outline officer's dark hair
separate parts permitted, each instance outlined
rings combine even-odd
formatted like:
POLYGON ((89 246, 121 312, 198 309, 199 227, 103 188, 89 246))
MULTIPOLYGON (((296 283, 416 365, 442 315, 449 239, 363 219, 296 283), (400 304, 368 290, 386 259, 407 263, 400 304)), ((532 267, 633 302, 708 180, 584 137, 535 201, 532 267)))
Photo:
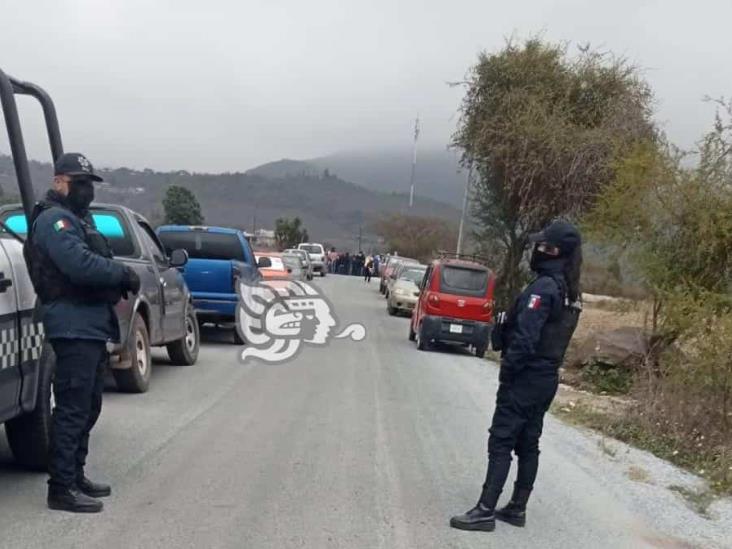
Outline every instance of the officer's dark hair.
POLYGON ((567 297, 571 303, 578 302, 581 294, 580 280, 582 260, 582 247, 581 246, 576 246, 572 253, 566 259, 563 271, 564 276, 567 287, 567 297))

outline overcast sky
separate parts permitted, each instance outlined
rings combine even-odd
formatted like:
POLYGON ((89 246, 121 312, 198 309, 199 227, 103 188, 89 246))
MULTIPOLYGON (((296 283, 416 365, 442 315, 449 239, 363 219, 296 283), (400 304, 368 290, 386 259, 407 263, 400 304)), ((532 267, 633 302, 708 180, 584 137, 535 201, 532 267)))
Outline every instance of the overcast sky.
MULTIPOLYGON (((445 147, 454 127, 462 91, 446 84, 462 78, 481 50, 498 50, 510 34, 524 37, 542 30, 547 39, 593 44, 624 55, 641 65, 657 96, 657 117, 674 141, 688 147, 710 124, 714 108, 701 102, 704 96, 732 96, 732 1, 728 0, 552 0, 514 0, 507 2, 479 0, 0 0, 0 68, 19 78, 34 81, 48 90, 56 102, 66 149, 85 152, 96 165, 219 171, 243 170, 281 157, 310 158, 341 150, 409 145, 414 117, 419 112, 423 122, 422 139, 425 146, 445 147)), ((26 99, 21 104, 30 156, 45 160, 49 156, 37 109, 26 99)), ((3 127, 0 149, 7 152, 7 138, 3 127)))

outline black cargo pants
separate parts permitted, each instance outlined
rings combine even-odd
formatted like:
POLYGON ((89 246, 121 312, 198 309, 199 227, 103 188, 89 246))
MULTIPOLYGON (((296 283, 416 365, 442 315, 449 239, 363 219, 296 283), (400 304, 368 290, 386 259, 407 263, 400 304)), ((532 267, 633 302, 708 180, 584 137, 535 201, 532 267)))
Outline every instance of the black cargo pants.
POLYGON ((55 403, 52 419, 51 441, 49 461, 50 484, 59 487, 70 487, 83 476, 88 450, 90 432, 101 413, 105 371, 108 363, 108 355, 105 341, 84 339, 52 339, 51 343, 56 356, 56 365, 53 388, 55 403))
POLYGON ((509 385, 502 383, 499 387, 493 419, 489 430, 488 451, 489 463, 481 501, 487 507, 494 508, 506 482, 512 460, 511 453, 515 453, 518 459, 518 469, 515 487, 531 491, 538 472, 539 442, 543 427, 544 416, 552 401, 556 390, 556 385, 552 383, 545 387, 528 403, 517 397, 516 390, 509 385))

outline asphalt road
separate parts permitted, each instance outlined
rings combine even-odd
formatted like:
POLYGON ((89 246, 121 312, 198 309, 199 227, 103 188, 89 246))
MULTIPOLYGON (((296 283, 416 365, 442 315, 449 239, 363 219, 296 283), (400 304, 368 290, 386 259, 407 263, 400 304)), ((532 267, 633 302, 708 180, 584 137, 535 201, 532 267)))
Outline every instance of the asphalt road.
POLYGON ((84 517, 45 509, 45 477, 14 468, 5 441, 0 442, 0 548, 290 548, 594 547, 732 547, 732 506, 725 500, 711 506, 711 520, 697 515, 668 485, 694 486, 696 479, 646 454, 547 418, 537 487, 530 503, 528 527, 519 529, 499 523, 495 533, 467 533, 448 528, 449 517, 474 505, 484 475, 486 439, 497 381, 497 368, 492 364, 453 350, 423 353, 406 340, 408 319, 388 317, 375 280, 369 287, 361 279, 331 276, 318 283, 333 302, 341 327, 356 320, 365 324, 368 334, 364 341, 332 340, 327 346, 306 348, 291 363, 241 365, 236 347, 210 333, 195 367, 168 367, 163 353, 155 367, 150 391, 146 395, 105 394, 105 409, 93 436, 89 477, 112 482, 114 491, 102 514, 84 517))

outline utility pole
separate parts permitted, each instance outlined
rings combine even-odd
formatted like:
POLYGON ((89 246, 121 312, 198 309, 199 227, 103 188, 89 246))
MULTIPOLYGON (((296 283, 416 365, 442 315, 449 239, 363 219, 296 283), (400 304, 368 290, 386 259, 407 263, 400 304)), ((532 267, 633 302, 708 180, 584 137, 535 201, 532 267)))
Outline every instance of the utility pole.
POLYGON ((418 139, 420 131, 419 118, 419 114, 415 120, 413 153, 410 182, 410 187, 409 208, 412 208, 414 199, 414 192, 415 178, 417 158, 417 151, 418 139))
POLYGON ((465 220, 468 201, 469 194, 469 190, 471 185, 472 175, 472 163, 469 168, 464 192, 464 196, 458 236, 456 253, 461 255, 462 244, 463 240, 464 224, 465 220))

